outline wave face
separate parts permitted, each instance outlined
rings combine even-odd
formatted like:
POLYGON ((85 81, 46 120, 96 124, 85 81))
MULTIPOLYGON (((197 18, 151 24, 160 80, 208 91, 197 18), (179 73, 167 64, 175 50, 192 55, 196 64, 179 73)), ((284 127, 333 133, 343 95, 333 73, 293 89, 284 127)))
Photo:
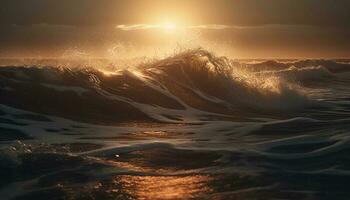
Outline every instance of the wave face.
POLYGON ((348 61, 330 60, 268 60, 252 61, 234 60, 224 57, 218 57, 202 49, 186 51, 164 59, 154 61, 123 69, 103 67, 62 67, 57 62, 51 66, 0 66, 0 181, 0 195, 5 199, 28 199, 49 198, 53 195, 60 199, 257 199, 261 197, 268 199, 349 199, 348 191, 350 166, 348 161, 350 121, 350 65, 348 61))
POLYGON ((35 67, 2 67, 0 70, 2 90, 0 103, 36 112, 59 116, 80 121, 109 124, 134 121, 159 121, 172 122, 187 121, 185 115, 191 114, 193 118, 198 118, 202 115, 210 115, 217 116, 226 115, 235 117, 244 115, 251 115, 272 114, 284 110, 290 112, 310 106, 314 104, 305 94, 305 90, 291 79, 307 81, 325 77, 332 77, 332 73, 323 67, 289 67, 272 71, 267 71, 263 68, 256 72, 252 72, 251 68, 258 69, 257 65, 243 67, 234 63, 228 59, 216 57, 204 50, 191 50, 169 58, 140 66, 136 68, 112 71, 107 74, 94 68, 35 67), (175 116, 165 117, 173 112, 175 116))

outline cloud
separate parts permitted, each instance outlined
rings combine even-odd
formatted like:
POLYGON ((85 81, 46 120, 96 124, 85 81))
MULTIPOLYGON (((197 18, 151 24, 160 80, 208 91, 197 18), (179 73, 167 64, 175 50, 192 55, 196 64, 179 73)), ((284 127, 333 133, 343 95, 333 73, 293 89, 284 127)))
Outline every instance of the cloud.
MULTIPOLYGON (((151 24, 159 21, 165 18, 174 18, 194 24, 224 24, 240 26, 255 26, 271 24, 294 25, 309 25, 325 27, 336 27, 344 29, 350 29, 350 1, 346 0, 242 0, 160 0, 66 0, 32 0, 28 1, 20 0, 0 0, 0 26, 9 25, 13 24, 28 25, 45 23, 50 24, 85 26, 113 26, 116 24, 151 24)), ((146 26, 141 26, 135 28, 153 28, 146 26)))
POLYGON ((119 29, 126 31, 139 30, 154 29, 163 28, 164 26, 165 25, 157 24, 134 24, 132 25, 117 25, 116 28, 119 29))
POLYGON ((202 25, 190 26, 187 28, 196 29, 210 29, 219 30, 223 29, 234 28, 234 26, 225 25, 219 24, 208 24, 206 25, 202 25))
POLYGON ((144 30, 151 29, 171 29, 175 28, 180 29, 199 29, 216 30, 220 30, 224 29, 235 28, 235 26, 232 26, 220 24, 206 24, 202 25, 182 26, 178 26, 174 24, 167 23, 165 24, 135 24, 127 25, 121 24, 123 25, 117 25, 116 28, 124 31, 144 30))

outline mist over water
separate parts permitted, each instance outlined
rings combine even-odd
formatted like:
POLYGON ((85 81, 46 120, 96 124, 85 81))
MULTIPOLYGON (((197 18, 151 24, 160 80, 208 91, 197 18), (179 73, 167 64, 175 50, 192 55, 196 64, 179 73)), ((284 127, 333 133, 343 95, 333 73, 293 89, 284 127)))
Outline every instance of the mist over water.
POLYGON ((74 58, 46 59, 2 60, 0 70, 0 177, 0 195, 5 199, 203 199, 349 199, 348 189, 350 164, 348 159, 350 122, 350 65, 348 60, 237 60, 201 49, 182 50, 166 57, 147 59, 126 59, 113 62, 107 59, 78 59, 74 58), (129 67, 122 67, 127 62, 129 67))

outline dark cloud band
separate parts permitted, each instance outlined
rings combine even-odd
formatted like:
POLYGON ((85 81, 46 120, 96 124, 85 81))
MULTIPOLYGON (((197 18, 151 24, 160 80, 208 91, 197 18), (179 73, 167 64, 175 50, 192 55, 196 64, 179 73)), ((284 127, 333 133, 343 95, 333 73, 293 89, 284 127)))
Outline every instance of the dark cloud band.
POLYGON ((145 0, 141 1, 137 0, 59 0, 2 0, 0 3, 0 21, 1 25, 16 24, 26 25, 43 23, 50 24, 73 25, 81 26, 92 25, 140 24, 151 23, 151 17, 155 13, 165 13, 171 16, 175 16, 179 13, 184 13, 185 17, 190 16, 196 24, 224 24, 242 26, 251 26, 269 24, 297 24, 321 26, 336 26, 346 29, 350 27, 350 1, 344 0, 305 0, 301 1, 291 0, 189 0, 145 0))

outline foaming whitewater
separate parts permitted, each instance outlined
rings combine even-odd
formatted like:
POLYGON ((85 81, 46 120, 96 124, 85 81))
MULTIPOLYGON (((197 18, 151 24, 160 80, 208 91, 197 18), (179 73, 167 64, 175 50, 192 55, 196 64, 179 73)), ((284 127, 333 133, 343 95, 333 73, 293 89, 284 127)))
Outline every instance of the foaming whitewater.
POLYGON ((58 199, 348 199, 349 165, 350 95, 350 66, 347 61, 320 60, 258 61, 241 61, 215 55, 203 49, 193 49, 162 59, 149 61, 130 67, 110 67, 102 60, 95 62, 103 66, 87 67, 82 64, 66 66, 58 61, 30 61, 39 64, 4 65, 0 68, 0 176, 0 195, 5 199, 48 199, 54 196, 58 199))

